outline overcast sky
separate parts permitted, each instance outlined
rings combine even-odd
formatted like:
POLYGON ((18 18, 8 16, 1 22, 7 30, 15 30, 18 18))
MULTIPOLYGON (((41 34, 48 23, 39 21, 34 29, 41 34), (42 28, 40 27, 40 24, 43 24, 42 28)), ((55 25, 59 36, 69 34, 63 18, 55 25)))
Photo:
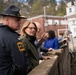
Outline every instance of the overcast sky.
POLYGON ((58 2, 61 0, 56 0, 58 2))

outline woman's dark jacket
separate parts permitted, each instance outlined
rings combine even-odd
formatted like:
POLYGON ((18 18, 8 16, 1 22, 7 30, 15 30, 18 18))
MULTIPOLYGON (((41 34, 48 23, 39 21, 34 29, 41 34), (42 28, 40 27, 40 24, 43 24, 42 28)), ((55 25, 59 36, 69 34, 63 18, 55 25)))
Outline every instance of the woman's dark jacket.
POLYGON ((36 67, 39 63, 39 58, 36 46, 34 43, 34 42, 36 39, 37 38, 27 35, 22 37, 20 38, 22 38, 22 42, 23 42, 28 56, 29 60, 29 66, 30 70, 31 70, 36 67))

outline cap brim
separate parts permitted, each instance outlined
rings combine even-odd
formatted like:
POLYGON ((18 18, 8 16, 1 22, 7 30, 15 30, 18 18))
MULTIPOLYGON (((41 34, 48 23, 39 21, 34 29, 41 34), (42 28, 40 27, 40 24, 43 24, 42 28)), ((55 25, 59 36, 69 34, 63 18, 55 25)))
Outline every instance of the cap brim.
POLYGON ((28 19, 24 16, 17 16, 10 14, 11 15, 7 14, 0 14, 2 16, 9 16, 19 18, 24 19, 28 19))

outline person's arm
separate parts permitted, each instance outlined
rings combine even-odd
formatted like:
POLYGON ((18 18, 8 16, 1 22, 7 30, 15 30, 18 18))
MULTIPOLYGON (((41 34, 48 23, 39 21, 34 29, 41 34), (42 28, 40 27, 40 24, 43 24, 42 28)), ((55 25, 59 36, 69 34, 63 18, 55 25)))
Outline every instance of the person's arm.
POLYGON ((48 52, 48 49, 43 47, 42 48, 41 46, 40 51, 44 52, 48 52))
POLYGON ((48 49, 44 47, 45 41, 40 48, 40 51, 43 52, 48 52, 48 49))
POLYGON ((24 53, 26 49, 24 47, 23 43, 20 41, 15 41, 13 40, 10 45, 11 51, 11 55, 14 66, 16 67, 21 74, 25 75, 28 65, 28 60, 27 55, 28 54, 24 53))
POLYGON ((37 48, 39 48, 46 39, 48 38, 48 34, 47 33, 43 33, 40 40, 36 43, 37 48))
POLYGON ((59 43, 58 39, 55 39, 55 43, 54 50, 58 49, 59 47, 59 43))

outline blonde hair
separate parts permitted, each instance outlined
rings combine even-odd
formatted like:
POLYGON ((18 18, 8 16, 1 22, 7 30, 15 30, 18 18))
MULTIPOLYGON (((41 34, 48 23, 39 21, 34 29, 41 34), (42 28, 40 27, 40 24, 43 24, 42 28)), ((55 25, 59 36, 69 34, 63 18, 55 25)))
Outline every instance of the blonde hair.
POLYGON ((23 25, 20 31, 20 35, 22 36, 26 36, 25 30, 31 23, 34 24, 34 25, 36 29, 36 33, 37 31, 37 27, 35 23, 31 21, 26 21, 23 25))

